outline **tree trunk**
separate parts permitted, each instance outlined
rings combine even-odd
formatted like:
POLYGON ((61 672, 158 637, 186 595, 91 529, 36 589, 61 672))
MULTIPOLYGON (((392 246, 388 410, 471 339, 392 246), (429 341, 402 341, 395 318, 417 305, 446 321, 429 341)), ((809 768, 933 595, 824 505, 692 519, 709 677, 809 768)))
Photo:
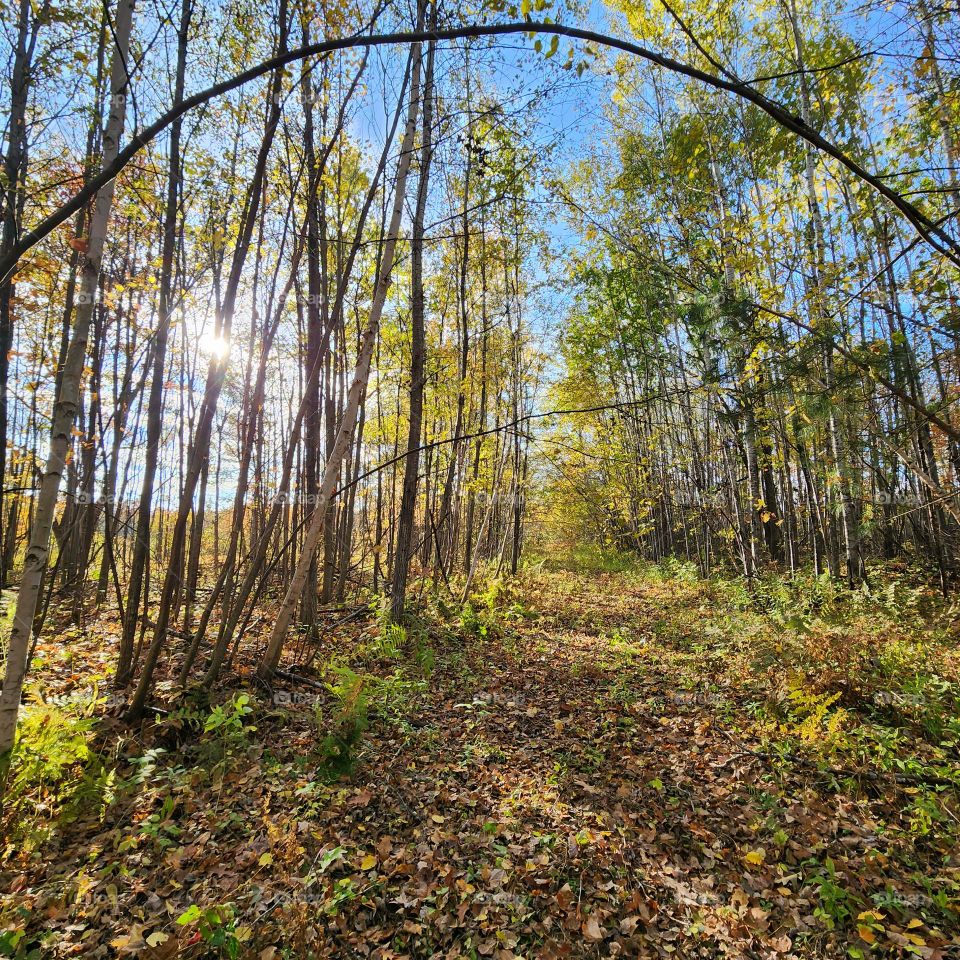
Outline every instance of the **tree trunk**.
POLYGON ((424 100, 419 180, 411 243, 411 334, 412 338, 408 437, 394 560, 390 615, 393 621, 399 623, 403 617, 407 582, 413 545, 425 382, 425 313, 423 279, 423 249, 424 221, 432 156, 432 104, 435 43, 428 46, 424 86, 424 100))
POLYGON ((349 448, 358 414, 361 397, 365 390, 381 315, 391 281, 417 119, 420 82, 420 44, 414 44, 412 58, 410 104, 398 167, 393 209, 369 316, 361 341, 356 367, 335 441, 326 465, 295 570, 278 613, 270 639, 258 671, 259 679, 268 680, 279 663, 285 637, 297 603, 302 595, 325 521, 327 508, 334 492, 342 461, 349 448))
MULTIPOLYGON (((50 451, 38 496, 30 542, 26 553, 14 620, 9 640, 6 668, 0 701, 0 755, 13 747, 32 625, 38 602, 43 575, 49 558, 49 545, 61 479, 77 413, 91 320, 99 282, 100 267, 116 182, 112 180, 98 192, 85 253, 72 337, 62 373, 60 394, 54 409, 50 437, 50 451)), ((108 167, 117 155, 125 120, 128 80, 126 67, 132 23, 133 0, 120 0, 115 16, 114 31, 115 54, 112 61, 110 109, 103 140, 102 167, 108 167)))

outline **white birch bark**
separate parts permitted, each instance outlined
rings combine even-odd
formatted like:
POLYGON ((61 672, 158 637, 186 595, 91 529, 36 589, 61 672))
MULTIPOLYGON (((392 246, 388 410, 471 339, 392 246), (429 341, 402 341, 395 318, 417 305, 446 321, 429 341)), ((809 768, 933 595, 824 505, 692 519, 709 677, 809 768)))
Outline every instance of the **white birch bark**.
MULTIPOLYGON (((0 700, 0 756, 13 747, 32 630, 44 573, 49 559, 51 534, 59 490, 77 414, 91 320, 98 288, 102 256, 114 194, 115 181, 111 180, 97 194, 82 268, 72 333, 62 372, 60 395, 53 412, 48 459, 37 497, 36 509, 18 594, 16 610, 9 641, 5 673, 0 700)), ((127 66, 134 0, 119 0, 115 17, 108 120, 104 131, 101 167, 106 168, 116 159, 125 122, 128 81, 127 66)))

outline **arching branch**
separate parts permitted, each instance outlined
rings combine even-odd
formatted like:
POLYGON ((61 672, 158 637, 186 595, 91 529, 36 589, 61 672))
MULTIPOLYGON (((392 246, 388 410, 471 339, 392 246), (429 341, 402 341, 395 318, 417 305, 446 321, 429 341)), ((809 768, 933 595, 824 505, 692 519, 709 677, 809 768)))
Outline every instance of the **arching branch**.
POLYGON ((473 25, 432 31, 404 31, 385 34, 369 34, 322 41, 292 50, 267 60, 189 97, 159 117, 131 139, 112 163, 107 165, 67 202, 24 236, 0 262, 0 282, 8 281, 21 257, 81 208, 106 184, 113 180, 137 154, 178 118, 199 106, 291 63, 310 57, 358 47, 365 48, 423 42, 523 34, 539 34, 563 36, 622 51, 679 74, 740 97, 756 105, 782 126, 834 159, 891 203, 910 223, 924 241, 960 268, 960 244, 909 201, 786 108, 744 83, 725 77, 719 77, 629 41, 582 28, 559 24, 514 22, 502 24, 473 25))

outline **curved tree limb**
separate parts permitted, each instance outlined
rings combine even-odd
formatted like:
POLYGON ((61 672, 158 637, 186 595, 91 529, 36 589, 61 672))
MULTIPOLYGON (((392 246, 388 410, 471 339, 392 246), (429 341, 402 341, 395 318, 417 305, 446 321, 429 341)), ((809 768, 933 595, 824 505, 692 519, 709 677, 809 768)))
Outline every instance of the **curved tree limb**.
POLYGON ((446 29, 357 35, 314 43, 283 53, 188 97, 155 120, 132 138, 119 154, 69 200, 24 236, 0 262, 0 283, 6 282, 14 271, 21 257, 81 208, 104 186, 114 180, 133 158, 171 124, 194 108, 294 62, 310 57, 358 47, 372 47, 482 37, 492 37, 525 33, 563 36, 622 51, 679 74, 740 97, 756 105, 779 124, 837 161, 888 201, 907 219, 925 242, 960 269, 960 243, 903 196, 782 105, 768 98, 744 82, 717 76, 632 42, 594 31, 566 25, 535 22, 512 22, 501 24, 473 25, 446 29))

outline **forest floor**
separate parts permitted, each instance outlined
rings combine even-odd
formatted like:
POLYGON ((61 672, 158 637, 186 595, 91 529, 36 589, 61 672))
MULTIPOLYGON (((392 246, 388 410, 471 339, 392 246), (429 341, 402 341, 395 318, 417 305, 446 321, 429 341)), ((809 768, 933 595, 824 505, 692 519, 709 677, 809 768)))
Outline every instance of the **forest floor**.
POLYGON ((0 956, 47 957, 496 957, 960 957, 960 869, 958 775, 960 664, 955 611, 925 592, 893 583, 880 596, 840 595, 810 583, 802 596, 781 584, 757 599, 735 584, 701 581, 679 568, 590 574, 529 572, 511 585, 494 584, 473 604, 428 610, 417 629, 385 628, 374 615, 353 618, 324 639, 302 681, 282 680, 271 694, 239 680, 208 705, 195 700, 133 734, 122 726, 104 693, 115 624, 107 618, 40 646, 30 696, 48 701, 29 710, 4 820, 7 845, 0 868, 0 956))

